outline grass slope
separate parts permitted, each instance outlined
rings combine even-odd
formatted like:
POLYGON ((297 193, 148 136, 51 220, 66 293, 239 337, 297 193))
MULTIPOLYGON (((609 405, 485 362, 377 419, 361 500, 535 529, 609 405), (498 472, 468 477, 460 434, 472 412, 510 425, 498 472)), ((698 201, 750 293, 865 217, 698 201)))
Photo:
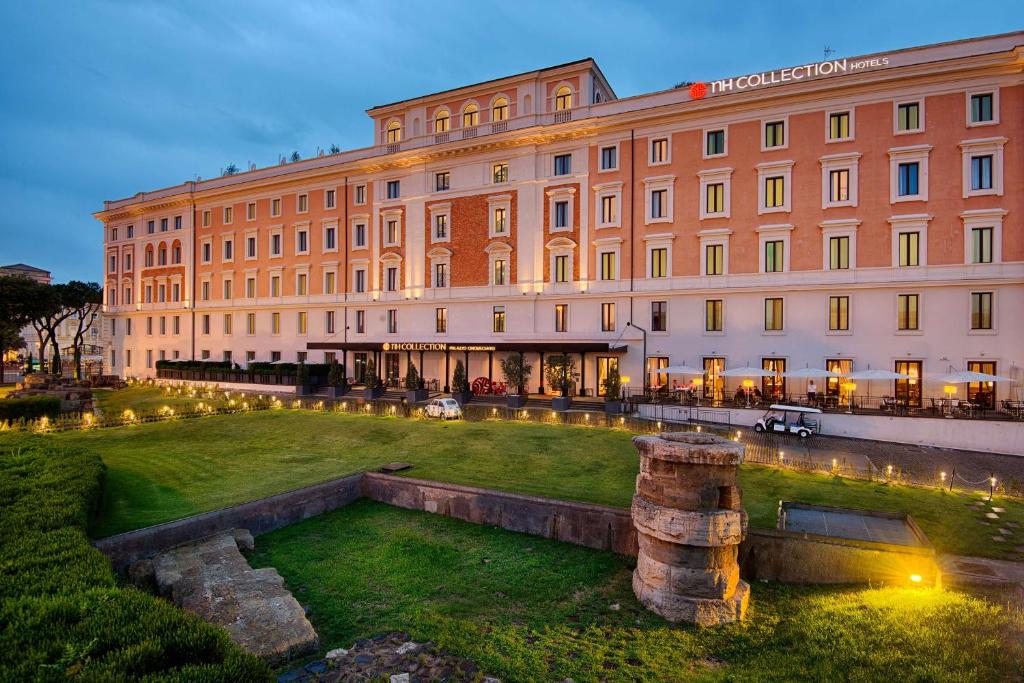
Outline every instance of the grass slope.
POLYGON ((815 589, 756 584, 748 623, 716 629, 671 626, 637 604, 630 588, 630 560, 612 554, 364 501, 259 538, 253 565, 276 567, 303 602, 312 605, 311 617, 326 649, 350 646, 355 639, 398 630, 409 631, 416 640, 433 640, 507 681, 552 680, 732 681, 853 680, 923 680, 992 681, 1012 678, 1022 655, 1020 620, 1002 609, 962 594, 914 589, 815 589))
MULTIPOLYGON (((107 485, 93 535, 108 535, 262 497, 401 460, 415 464, 410 476, 628 508, 634 490, 638 461, 628 433, 608 429, 502 422, 440 422, 278 410, 52 435, 57 442, 80 444, 101 455, 107 468, 107 485)), ((993 544, 994 527, 982 524, 982 512, 967 507, 979 496, 888 485, 747 465, 740 470, 745 504, 754 526, 773 527, 779 499, 898 511, 912 514, 939 550, 959 554, 1006 558, 1014 543, 993 544)), ((1024 523, 1024 506, 1013 500, 998 501, 1006 510, 1001 521, 1024 523)), ((11 433, 0 438, 17 440, 25 437, 11 433)))

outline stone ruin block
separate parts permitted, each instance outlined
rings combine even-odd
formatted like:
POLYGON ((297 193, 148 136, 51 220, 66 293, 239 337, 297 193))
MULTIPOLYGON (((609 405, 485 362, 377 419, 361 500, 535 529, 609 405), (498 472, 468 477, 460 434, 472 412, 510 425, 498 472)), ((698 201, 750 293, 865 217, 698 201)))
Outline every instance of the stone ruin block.
POLYGON ((633 576, 634 592, 643 605, 672 622, 686 621, 708 626, 732 622, 743 618, 749 601, 749 586, 739 578, 738 545, 746 535, 747 517, 741 505, 741 492, 737 485, 738 466, 743 460, 744 446, 711 434, 683 432, 635 437, 633 441, 640 454, 641 462, 631 513, 638 536, 638 564, 633 576))

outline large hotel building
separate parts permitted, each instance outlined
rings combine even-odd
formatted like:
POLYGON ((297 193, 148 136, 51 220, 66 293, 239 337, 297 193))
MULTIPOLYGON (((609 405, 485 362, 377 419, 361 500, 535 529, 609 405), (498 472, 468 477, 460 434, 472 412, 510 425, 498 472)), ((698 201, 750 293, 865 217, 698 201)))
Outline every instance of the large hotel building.
MULTIPOLYGON (((602 378, 616 363, 633 388, 665 381, 653 369, 673 363, 705 368, 705 395, 729 396, 740 380, 720 377, 723 370, 746 365, 777 371, 820 366, 842 373, 869 368, 902 372, 912 379, 877 383, 873 393, 901 395, 913 405, 943 391, 927 377, 957 368, 1012 375, 1024 361, 1024 32, 782 68, 620 99, 593 60, 587 59, 370 108, 374 137, 367 147, 147 192, 106 204, 96 216, 104 225, 106 312, 115 325, 110 363, 118 375, 152 377, 160 359, 340 362, 357 382, 371 356, 384 376, 401 377, 410 359, 443 390, 458 359, 469 362, 469 377, 500 377, 498 362, 509 350, 525 350, 535 367, 531 392, 542 388, 541 357, 566 351, 578 359, 578 394, 600 395, 602 378)), ((1001 383, 984 400, 1004 399, 1012 387, 1001 383)))

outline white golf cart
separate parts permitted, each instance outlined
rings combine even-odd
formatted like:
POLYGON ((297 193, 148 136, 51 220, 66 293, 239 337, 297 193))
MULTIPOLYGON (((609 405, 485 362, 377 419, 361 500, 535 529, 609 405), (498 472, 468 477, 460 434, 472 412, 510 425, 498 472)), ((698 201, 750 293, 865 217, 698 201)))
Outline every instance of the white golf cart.
POLYGON ((773 404, 765 414, 755 423, 754 428, 756 432, 769 432, 795 434, 802 438, 806 438, 820 429, 819 420, 810 416, 823 413, 820 409, 797 406, 793 406, 778 404, 773 404))
POLYGON ((443 420, 461 418, 463 414, 461 408, 456 400, 452 398, 435 398, 428 403, 425 408, 425 414, 429 417, 436 417, 443 420))

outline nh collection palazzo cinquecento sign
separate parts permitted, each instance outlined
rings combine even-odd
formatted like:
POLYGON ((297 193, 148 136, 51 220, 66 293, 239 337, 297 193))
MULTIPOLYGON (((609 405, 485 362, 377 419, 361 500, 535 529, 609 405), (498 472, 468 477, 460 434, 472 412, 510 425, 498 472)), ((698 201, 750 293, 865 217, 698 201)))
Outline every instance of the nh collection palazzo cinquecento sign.
POLYGON ((718 80, 707 83, 701 82, 692 84, 689 89, 691 98, 700 99, 708 95, 714 95, 739 92, 762 87, 787 83, 826 76, 832 76, 885 67, 889 64, 889 57, 875 57, 867 59, 853 60, 845 58, 813 63, 800 66, 718 80))
POLYGON ((482 351, 486 352, 495 351, 496 347, 492 345, 454 344, 449 344, 445 342, 386 342, 382 344, 382 351, 437 351, 444 352, 448 351, 457 352, 473 352, 482 351))

